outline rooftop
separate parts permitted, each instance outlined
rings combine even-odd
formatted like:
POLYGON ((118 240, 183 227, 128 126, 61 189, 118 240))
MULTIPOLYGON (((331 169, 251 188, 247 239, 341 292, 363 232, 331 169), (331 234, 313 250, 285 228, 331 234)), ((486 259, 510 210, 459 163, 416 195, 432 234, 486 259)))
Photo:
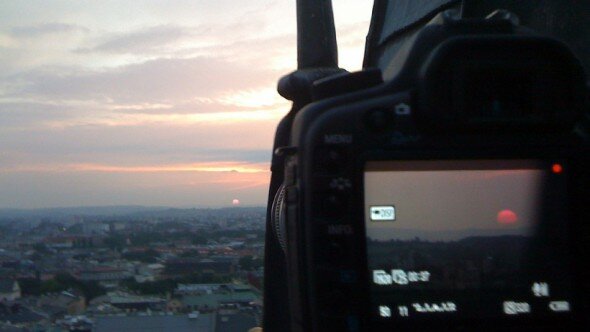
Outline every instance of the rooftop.
POLYGON ((244 313, 235 313, 227 315, 221 314, 217 315, 215 332, 224 332, 245 331, 258 326, 256 319, 251 315, 244 313))
POLYGON ((142 316, 113 316, 97 317, 95 323, 93 331, 98 332, 127 331, 125 332, 157 332, 162 331, 189 332, 213 332, 215 324, 215 315, 211 314, 202 314, 198 315, 192 315, 189 319, 189 315, 164 315, 142 316))
POLYGON ((186 295, 182 296, 182 301, 184 305, 193 306, 206 306, 210 308, 217 308, 220 304, 229 303, 239 303, 252 302, 257 300, 259 298, 252 292, 237 292, 233 293, 219 293, 196 295, 186 295))
POLYGON ((13 292, 15 280, 11 279, 3 278, 1 279, 0 280, 0 293, 9 293, 13 292))

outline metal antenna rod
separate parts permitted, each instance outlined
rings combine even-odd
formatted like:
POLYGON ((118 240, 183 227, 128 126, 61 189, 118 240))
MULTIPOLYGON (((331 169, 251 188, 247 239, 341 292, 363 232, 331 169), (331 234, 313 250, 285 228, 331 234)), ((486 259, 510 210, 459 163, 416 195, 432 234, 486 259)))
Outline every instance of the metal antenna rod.
POLYGON ((338 68, 338 54, 334 18, 331 0, 297 0, 296 4, 297 8, 297 35, 298 69, 321 68, 338 68))
MULTIPOLYGON (((291 129, 294 117, 300 109, 311 101, 311 84, 316 80, 342 71, 338 67, 336 38, 332 5, 331 0, 297 0, 297 40, 298 70, 280 79, 277 89, 280 95, 294 102, 291 110, 280 122, 277 129, 273 146, 273 151, 290 145, 291 129)), ((272 172, 267 209, 265 244, 264 323, 264 330, 272 332, 298 330, 291 324, 300 324, 301 308, 295 305, 295 298, 291 299, 287 271, 287 264, 286 257, 273 230, 272 209, 274 198, 284 180, 284 156, 273 154, 271 166, 272 172), (297 313, 291 308, 296 307, 297 313)))

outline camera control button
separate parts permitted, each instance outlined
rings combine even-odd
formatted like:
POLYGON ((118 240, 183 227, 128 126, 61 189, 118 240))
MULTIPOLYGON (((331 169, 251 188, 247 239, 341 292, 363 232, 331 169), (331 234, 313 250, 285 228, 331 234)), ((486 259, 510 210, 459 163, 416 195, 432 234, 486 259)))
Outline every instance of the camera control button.
POLYGON ((318 148, 316 151, 317 163, 316 169, 319 171, 326 171, 331 173, 336 172, 343 169, 347 166, 347 162, 348 158, 344 150, 340 148, 332 147, 326 147, 322 148, 318 148))
POLYGON ((348 190, 352 188, 352 183, 350 179, 341 177, 337 177, 339 178, 334 178, 330 181, 329 185, 330 189, 334 190, 343 191, 348 190))
POLYGON ((345 251, 341 244, 334 242, 330 242, 327 247, 326 254, 327 254, 327 258, 331 261, 337 261, 341 259, 345 253, 345 251))
POLYGON ((392 126, 394 118, 389 110, 385 109, 378 109, 374 110, 370 110, 366 116, 365 121, 366 125, 370 130, 375 131, 383 131, 392 126))
POLYGON ((317 189, 318 187, 318 192, 321 190, 327 195, 333 194, 340 195, 344 194, 353 190, 354 183, 351 177, 347 175, 342 174, 341 176, 336 175, 334 176, 330 176, 314 177, 314 184, 317 189))
POLYGON ((346 327, 345 314, 336 315, 322 312, 320 318, 318 322, 318 326, 321 331, 346 331, 347 325, 346 327))
POLYGON ((323 200, 322 207, 323 213, 321 214, 328 216, 340 216, 346 213, 347 207, 345 196, 341 194, 335 193, 329 193, 323 200))
POLYGON ((318 323, 318 327, 320 331, 333 331, 354 332, 358 332, 362 330, 361 325, 361 320, 358 315, 354 314, 346 314, 334 315, 323 313, 321 313, 319 319, 318 323))
POLYGON ((330 224, 326 225, 326 235, 333 237, 336 236, 346 236, 353 235, 354 233, 354 229, 352 225, 343 223, 339 223, 335 224, 330 224))
POLYGON ((412 113, 412 109, 410 105, 404 102, 399 102, 401 103, 397 103, 394 107, 394 112, 396 116, 410 116, 412 113))
POLYGON ((345 310, 345 307, 343 307, 343 304, 347 303, 347 296, 340 290, 333 290, 326 293, 322 301, 324 305, 327 312, 335 314, 343 314, 345 310))
POLYGON ((338 281, 343 284, 356 284, 358 281, 358 276, 355 270, 347 269, 340 269, 338 272, 338 281))

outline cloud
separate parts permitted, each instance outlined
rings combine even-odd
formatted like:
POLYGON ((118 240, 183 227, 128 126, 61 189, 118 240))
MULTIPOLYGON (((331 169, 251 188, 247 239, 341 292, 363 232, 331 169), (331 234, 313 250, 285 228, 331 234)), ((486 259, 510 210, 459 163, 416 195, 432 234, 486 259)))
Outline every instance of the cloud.
POLYGON ((188 28, 168 25, 156 26, 141 30, 127 33, 121 33, 116 35, 97 45, 90 48, 81 48, 76 51, 83 53, 91 52, 122 53, 128 53, 137 54, 148 53, 158 51, 163 49, 167 46, 173 45, 180 39, 191 36, 193 32, 188 28))
POLYGON ((277 120, 268 120, 254 123, 220 123, 194 124, 186 126, 165 126, 156 124, 137 126, 106 127, 93 125, 51 129, 43 128, 2 129, 4 134, 0 136, 0 144, 3 148, 0 154, 0 165, 9 166, 65 163, 105 163, 131 166, 142 165, 165 165, 170 163, 183 164, 220 161, 270 162, 273 135, 277 120))
POLYGON ((238 197, 243 205, 264 205, 268 191, 269 173, 195 172, 127 173, 87 171, 89 172, 38 172, 0 173, 0 187, 11 189, 0 191, 0 208, 23 208, 67 206, 149 205, 187 207, 216 207, 230 205, 232 200, 238 197))
POLYGON ((177 51, 177 55, 184 56, 213 55, 231 62, 247 63, 254 67, 267 68, 286 74, 296 68, 296 35, 293 31, 289 33, 276 33, 265 36, 260 36, 257 34, 249 34, 242 38, 221 38, 214 44, 190 47, 177 51))
POLYGON ((245 64, 235 63, 209 57, 197 57, 186 59, 158 59, 105 70, 80 70, 72 73, 56 70, 32 71, 11 77, 12 82, 27 82, 18 93, 22 96, 51 98, 56 100, 65 99, 109 99, 115 102, 128 102, 132 103, 155 102, 163 103, 186 100, 198 97, 216 97, 224 92, 273 86, 278 74, 266 68, 253 68, 245 64))
POLYGON ((21 26, 15 27, 10 30, 10 34, 14 37, 19 38, 29 38, 42 37, 51 34, 76 33, 88 33, 90 30, 86 27, 74 24, 60 23, 45 23, 41 24, 27 26, 21 26))
POLYGON ((171 24, 143 27, 132 31, 116 32, 107 32, 95 38, 94 45, 81 47, 73 51, 80 54, 101 53, 111 55, 130 54, 136 56, 150 57, 167 55, 175 57, 192 49, 211 50, 206 55, 219 57, 219 53, 224 51, 225 45, 239 41, 265 39, 269 36, 261 36, 260 31, 266 30, 266 23, 262 21, 253 21, 234 21, 219 23, 209 23, 191 26, 171 24))
POLYGON ((66 105, 58 105, 51 103, 41 103, 27 100, 3 101, 0 100, 0 129, 11 129, 27 127, 50 119, 56 121, 69 119, 74 111, 72 108, 66 105))

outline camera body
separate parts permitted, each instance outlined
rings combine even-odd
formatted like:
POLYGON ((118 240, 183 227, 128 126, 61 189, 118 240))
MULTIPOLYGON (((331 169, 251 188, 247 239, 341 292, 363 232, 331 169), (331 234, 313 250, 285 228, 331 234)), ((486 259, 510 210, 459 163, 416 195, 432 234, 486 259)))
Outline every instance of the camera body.
POLYGON ((449 11, 440 14, 403 46, 389 68, 332 76, 314 83, 312 93, 316 100, 302 109, 294 119, 289 145, 274 152, 284 156, 284 180, 273 205, 276 229, 286 256, 292 330, 309 331, 414 330, 537 330, 576 327, 586 323, 588 284, 588 240, 590 160, 585 78, 581 66, 566 46, 552 39, 536 35, 519 26, 509 15, 482 20, 460 20, 449 11))

